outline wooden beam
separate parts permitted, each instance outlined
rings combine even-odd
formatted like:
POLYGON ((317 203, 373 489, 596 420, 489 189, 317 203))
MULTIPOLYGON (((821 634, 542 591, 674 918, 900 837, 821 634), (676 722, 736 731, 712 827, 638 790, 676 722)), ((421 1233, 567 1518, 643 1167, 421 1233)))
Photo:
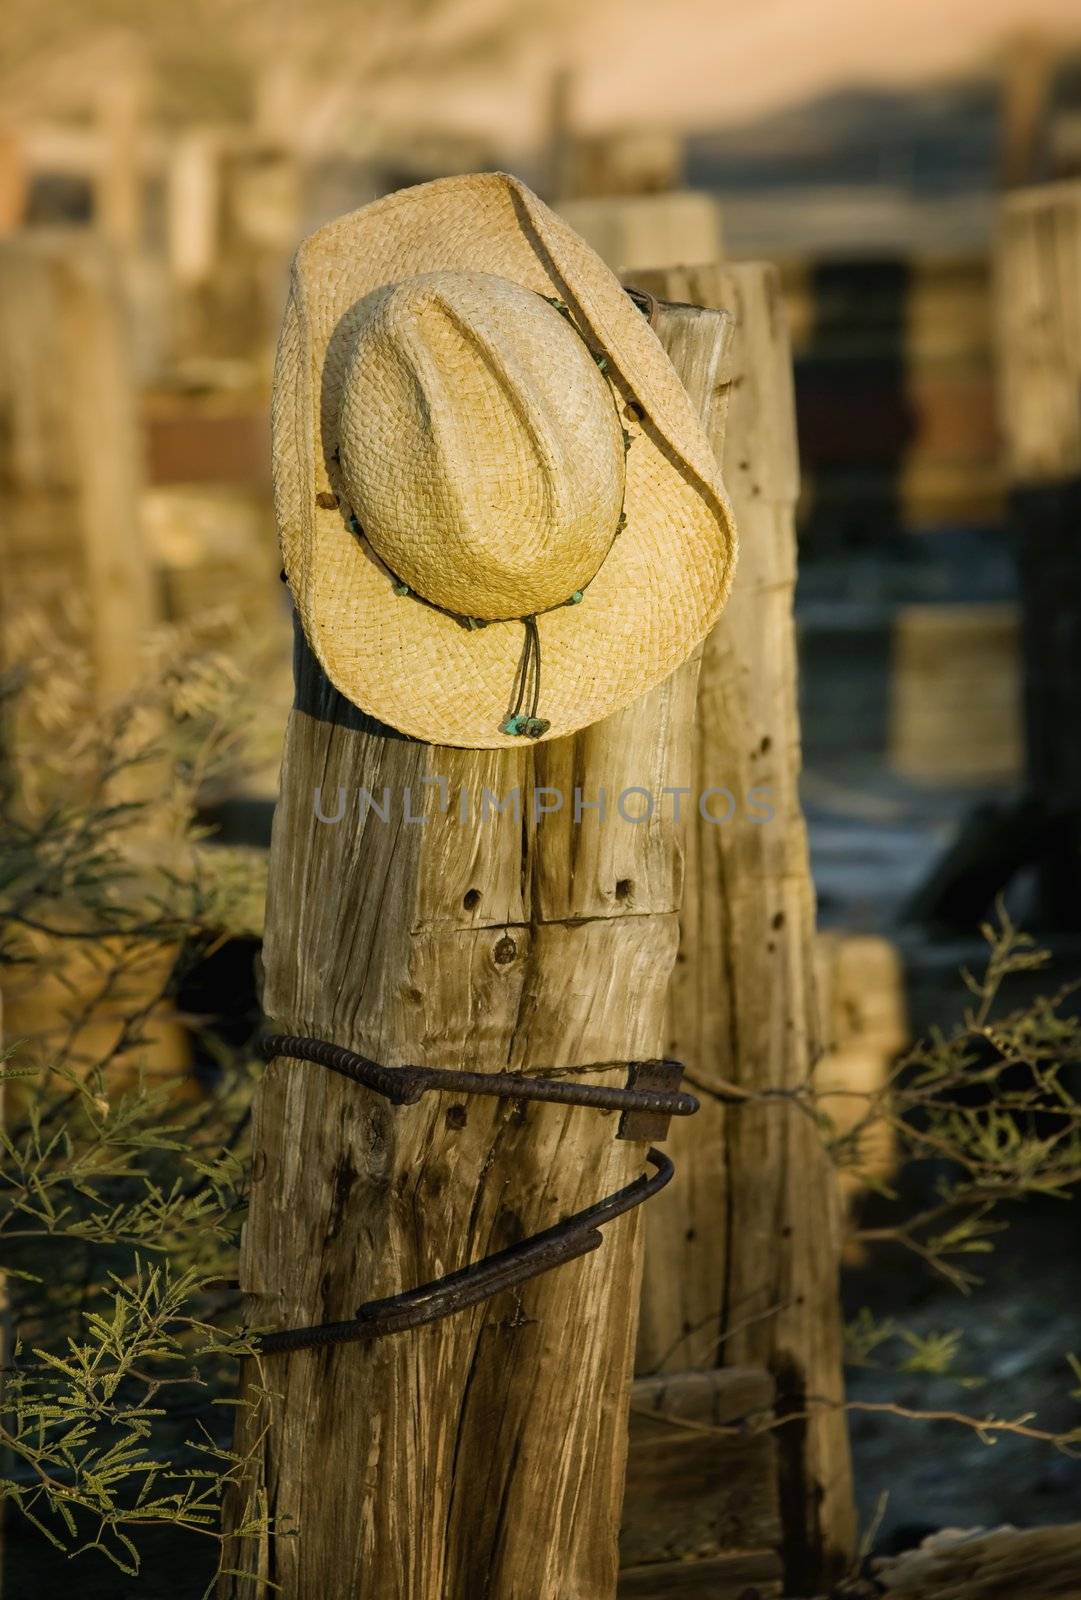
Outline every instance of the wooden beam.
POLYGON ((740 530, 741 557, 729 605, 704 646, 692 787, 696 795, 714 791, 713 801, 692 811, 679 958, 673 985, 669 1045, 707 1101, 699 1116, 671 1133, 688 1180, 659 1200, 646 1219, 647 1249, 638 1367, 641 1372, 724 1362, 767 1367, 777 1382, 779 1413, 803 1413, 811 1396, 831 1402, 779 1433, 787 1578, 793 1590, 824 1588, 845 1570, 853 1549, 855 1522, 846 1425, 835 1405, 843 1396, 841 1315, 838 1292, 840 1220, 836 1178, 811 1117, 791 1103, 755 1095, 805 1085, 821 1047, 813 983, 815 902, 798 787, 800 755, 792 601, 795 573, 794 510, 798 484, 791 359, 777 276, 768 266, 742 264, 633 275, 633 280, 666 297, 727 308, 736 320, 723 463, 740 530), (725 1108, 708 1090, 726 1079, 750 1096, 747 1105, 725 1108))
MULTIPOLYGON (((686 784, 698 659, 623 712, 570 738, 526 750, 466 751, 415 743, 369 721, 327 685, 301 641, 272 851, 265 951, 265 1010, 284 1030, 331 1039, 380 1060, 515 1072, 661 1054, 682 880, 682 829, 666 806, 637 826, 574 807, 573 798, 686 784), (389 804, 386 820, 357 800, 362 790, 389 804), (507 805, 497 815, 483 792, 507 805)), ((641 1258, 637 1213, 608 1227, 603 1251, 429 1327, 379 1341, 273 1358, 264 1377, 273 1393, 265 1436, 242 1411, 236 1445, 256 1451, 249 1491, 267 1502, 280 1531, 260 1546, 256 1578, 226 1580, 222 1593, 235 1597, 328 1595, 407 1600, 612 1600, 641 1258)), ((280 1059, 271 1064, 255 1098, 253 1195, 240 1264, 253 1324, 270 1329, 350 1317, 359 1303, 423 1283, 520 1239, 631 1181, 642 1169, 643 1146, 614 1140, 615 1118, 576 1108, 433 1095, 401 1109, 322 1069, 280 1059)), ((715 313, 672 308, 658 327, 699 410, 709 419, 728 322, 715 313)), ((617 1066, 596 1074, 596 1082, 626 1082, 617 1066)), ((239 1568, 252 1554, 237 1542, 229 1561, 239 1568)), ((249 1396, 260 1378, 250 1364, 243 1379, 249 1396)))
POLYGON ((1000 417, 1009 481, 1009 522, 1014 536, 1020 580, 1027 791, 1036 804, 1039 820, 1027 832, 1028 859, 1038 863, 1041 924, 1074 930, 1081 926, 1081 540, 1081 301, 1081 181, 1069 181, 1016 192, 1002 203, 995 247, 996 352, 999 372, 1000 417))
POLYGON ((655 1561, 703 1562, 733 1551, 776 1553, 781 1538, 775 1441, 770 1431, 744 1431, 740 1425, 768 1420, 775 1400, 773 1379, 762 1369, 726 1368, 636 1379, 631 1391, 629 1455, 620 1544, 622 1566, 630 1569, 655 1561))
POLYGON ((1025 1600, 1066 1600, 1079 1592, 1078 1574, 1081 1570, 1081 1522, 1061 1526, 1021 1529, 1008 1526, 992 1530, 945 1530, 924 1540, 920 1548, 874 1562, 876 1580, 885 1600, 994 1600, 1000 1596, 1023 1596, 1025 1600))
POLYGON ((778 1600, 782 1593, 780 1560, 771 1552, 734 1553, 696 1562, 656 1563, 623 1570, 620 1574, 618 1600, 750 1600, 778 1600))

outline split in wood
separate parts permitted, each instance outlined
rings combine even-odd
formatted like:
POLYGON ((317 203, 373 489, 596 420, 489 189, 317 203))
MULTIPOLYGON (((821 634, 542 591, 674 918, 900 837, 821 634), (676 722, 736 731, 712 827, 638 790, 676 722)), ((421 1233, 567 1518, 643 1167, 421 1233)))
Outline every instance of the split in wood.
MULTIPOLYGON (((284 1330, 260 1336, 261 1353, 275 1353, 372 1338, 417 1327, 454 1313, 598 1248, 603 1242, 599 1226, 648 1199, 669 1183, 675 1168, 664 1154, 650 1147, 646 1158, 655 1169, 654 1177, 641 1176, 619 1191, 529 1238, 444 1277, 394 1296, 360 1306, 353 1320, 284 1330)), ((634 1140, 665 1136, 671 1115, 692 1115, 700 1106, 695 1096, 677 1091, 683 1068, 677 1061, 628 1062, 629 1087, 622 1089, 550 1079, 477 1073, 417 1066, 387 1067, 326 1040, 275 1034, 260 1041, 267 1058, 282 1056, 312 1062, 361 1083, 396 1104, 414 1104, 429 1090, 438 1089, 506 1098, 562 1103, 623 1112, 616 1137, 634 1140)))
POLYGON ((529 1238, 448 1275, 395 1296, 362 1304, 352 1320, 290 1329, 263 1335, 258 1340, 260 1353, 278 1353, 368 1339, 412 1329, 446 1317, 599 1248, 603 1241, 599 1227, 650 1198, 668 1184, 675 1172, 672 1162, 661 1152, 650 1147, 646 1159, 655 1170, 653 1177, 642 1175, 627 1186, 529 1238))

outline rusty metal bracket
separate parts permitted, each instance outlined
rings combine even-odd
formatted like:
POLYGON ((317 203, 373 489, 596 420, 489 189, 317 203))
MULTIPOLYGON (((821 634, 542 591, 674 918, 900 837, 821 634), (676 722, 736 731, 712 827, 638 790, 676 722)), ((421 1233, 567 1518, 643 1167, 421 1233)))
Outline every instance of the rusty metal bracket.
MULTIPOLYGON (((655 1171, 653 1176, 642 1175, 626 1187, 521 1242, 448 1275, 395 1296, 361 1305, 352 1320, 277 1331, 257 1336, 260 1353, 278 1353, 380 1337, 437 1321, 598 1248, 603 1241, 598 1227, 649 1199, 672 1179, 673 1162, 652 1146, 645 1157, 655 1171)), ((676 1061, 627 1062, 628 1087, 623 1089, 557 1079, 533 1078, 510 1073, 490 1074, 417 1066, 387 1067, 328 1041, 289 1035, 271 1035, 260 1041, 265 1057, 286 1057, 315 1063, 364 1085, 398 1105, 414 1104, 429 1090, 578 1105, 596 1109, 622 1111, 616 1137, 636 1141, 665 1137, 671 1115, 691 1115, 700 1108, 697 1098, 678 1089, 683 1067, 676 1061)))
POLYGON ((448 1275, 392 1297, 364 1303, 351 1320, 283 1330, 258 1336, 259 1353, 270 1354, 371 1339, 416 1328, 448 1316, 599 1248, 604 1239, 598 1228, 658 1193, 674 1175, 674 1164, 662 1152, 650 1147, 646 1159, 655 1170, 651 1177, 644 1174, 622 1189, 521 1242, 448 1275))
MULTIPOLYGON (((261 1050, 268 1059, 279 1056, 312 1062, 366 1086, 397 1105, 416 1104, 424 1093, 434 1090, 509 1099, 569 1104, 623 1112, 616 1137, 632 1141, 664 1140, 670 1116, 689 1116, 698 1111, 700 1102, 693 1094, 679 1091, 683 1067, 673 1060, 623 1063, 628 1069, 628 1087, 623 1089, 560 1079, 531 1077, 510 1073, 483 1073, 410 1065, 390 1068, 328 1041, 289 1035, 272 1035, 261 1040, 261 1050)), ((620 1063, 600 1063, 596 1066, 613 1066, 620 1063)))

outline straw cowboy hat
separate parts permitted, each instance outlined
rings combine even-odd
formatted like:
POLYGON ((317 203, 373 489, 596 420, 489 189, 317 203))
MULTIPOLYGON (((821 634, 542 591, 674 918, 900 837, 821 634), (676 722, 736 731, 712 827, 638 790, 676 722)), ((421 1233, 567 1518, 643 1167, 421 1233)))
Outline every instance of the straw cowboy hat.
POLYGON ((285 571, 307 639, 332 684, 364 713, 431 743, 490 748, 567 734, 623 707, 673 671, 711 627, 727 596, 735 552, 734 524, 715 459, 690 400, 641 309, 594 252, 520 182, 502 173, 443 179, 393 194, 318 230, 298 250, 278 352, 273 405, 275 500, 285 571))

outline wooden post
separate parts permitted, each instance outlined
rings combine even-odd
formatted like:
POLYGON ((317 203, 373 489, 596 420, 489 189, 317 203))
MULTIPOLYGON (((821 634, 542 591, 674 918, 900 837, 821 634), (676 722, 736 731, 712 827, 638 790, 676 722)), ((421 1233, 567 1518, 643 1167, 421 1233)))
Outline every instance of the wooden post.
POLYGON ((97 104, 97 121, 101 136, 102 150, 95 186, 96 223, 113 248, 123 255, 137 250, 142 242, 144 215, 142 157, 142 143, 148 88, 145 63, 139 51, 123 52, 102 87, 97 104))
MULTIPOLYGON (((24 612, 39 615, 55 638, 71 648, 74 663, 89 662, 85 707, 88 715, 135 690, 144 678, 142 639, 158 619, 149 560, 142 536, 140 443, 127 332, 111 257, 99 240, 77 234, 33 230, 0 243, 0 660, 11 667, 23 654, 16 627, 24 612)), ((107 1056, 120 1028, 119 1014, 135 991, 154 993, 173 959, 168 949, 140 964, 117 993, 93 1000, 101 981, 101 948, 89 954, 82 943, 34 933, 38 959, 34 969, 11 969, 6 1000, 10 1031, 33 1041, 45 1054, 66 1033, 73 1013, 82 1016, 67 1053, 74 1064, 107 1056)), ((161 764, 148 761, 115 775, 109 793, 116 801, 144 799, 161 791, 161 764)), ((151 1029, 144 1060, 171 1072, 188 1058, 181 1030, 166 1022, 151 1029)))
POLYGON ((9 128, 0 125, 0 238, 12 233, 24 224, 28 194, 28 181, 23 143, 19 135, 9 128))
POLYGON ((1071 929, 1081 926, 1081 527, 1081 198, 1081 182, 1071 181, 1016 192, 1003 202, 995 250, 996 333, 999 374, 999 410, 1010 488, 1009 511, 1020 575, 1027 786, 1038 813, 1027 817, 1028 856, 1039 863, 1043 925, 1071 929))
POLYGON ((708 1098, 700 1115, 671 1134, 687 1177, 678 1189, 660 1197, 647 1220, 647 1256, 638 1365, 641 1372, 728 1363, 769 1368, 778 1386, 777 1410, 811 1414, 779 1432, 787 1583, 791 1592, 814 1592, 842 1572, 853 1550, 854 1519, 847 1429, 837 1404, 843 1398, 841 1317, 838 1294, 839 1212, 836 1180, 812 1118, 793 1104, 771 1098, 728 1109, 708 1097, 709 1083, 728 1079, 750 1094, 805 1085, 821 1048, 814 993, 814 894, 798 792, 800 756, 792 601, 795 573, 794 513, 798 479, 791 359, 777 276, 771 267, 741 264, 633 275, 633 280, 666 297, 727 308, 736 320, 723 465, 740 532, 741 555, 731 601, 704 647, 692 789, 713 798, 691 812, 687 875, 668 1046, 708 1098))
POLYGON ((79 640, 89 653, 98 703, 128 692, 140 679, 139 641, 156 619, 151 573, 139 519, 142 472, 129 342, 119 290, 108 253, 96 241, 64 233, 26 234, 0 243, 0 411, 6 424, 0 435, 0 549, 4 563, 0 608, 40 602, 64 628, 73 604, 86 613, 79 640))
MULTIPOLYGON (((333 1040, 381 1060, 518 1071, 659 1055, 682 881, 682 831, 662 791, 687 784, 697 659, 625 711, 570 738, 523 751, 464 751, 417 743, 372 724, 327 686, 301 640, 272 851, 265 951, 265 1010, 283 1029, 333 1040), (651 819, 631 826, 617 809, 631 787, 656 798, 651 819)), ((237 1447, 257 1450, 250 1489, 267 1504, 281 1532, 260 1546, 257 1578, 224 1580, 225 1596, 353 1596, 381 1600, 613 1600, 639 1282, 638 1213, 609 1226, 602 1252, 424 1329, 342 1349, 268 1358, 269 1431, 241 1411, 237 1447)), ((240 1264, 253 1325, 274 1328, 350 1317, 358 1303, 426 1282, 528 1235, 629 1182, 642 1168, 643 1146, 614 1140, 615 1119, 583 1109, 431 1095, 397 1111, 369 1092, 318 1068, 280 1059, 271 1064, 255 1098, 253 1199, 240 1264)), ((698 409, 708 418, 729 320, 688 307, 664 309, 659 330, 698 409)), ((254 1559, 239 1540, 228 1552, 233 1567, 254 1559)), ((597 1082, 625 1082, 625 1071, 612 1067, 597 1082)), ((623 802, 629 817, 645 804, 637 793, 623 802)))
POLYGON ((1055 52, 1051 40, 1043 33, 1024 30, 1007 39, 1003 49, 1001 104, 999 119, 999 181, 1003 188, 1014 188, 1033 183, 1046 174, 1048 122, 1054 84, 1055 52))
POLYGON ((548 189, 550 203, 556 204, 574 193, 575 143, 573 105, 575 81, 573 72, 565 65, 558 65, 553 72, 549 84, 547 141, 548 189))
MULTIPOLYGON (((832 932, 820 934, 816 941, 816 987, 825 1053, 817 1069, 818 1104, 838 1135, 848 1134, 864 1119, 870 1097, 884 1093, 897 1056, 910 1042, 902 957, 896 945, 878 936, 832 932)), ((898 1156, 896 1131, 887 1119, 869 1124, 860 1136, 854 1164, 842 1168, 839 1175, 842 1197, 849 1207, 870 1181, 890 1181, 896 1169, 898 1156)), ((851 1264, 863 1260, 862 1246, 849 1242, 844 1257, 851 1264)))
POLYGON ((170 273, 174 289, 189 290, 201 289, 213 276, 220 247, 222 194, 221 171, 222 160, 221 137, 214 127, 197 127, 177 134, 170 155, 167 177, 167 245, 170 273))

